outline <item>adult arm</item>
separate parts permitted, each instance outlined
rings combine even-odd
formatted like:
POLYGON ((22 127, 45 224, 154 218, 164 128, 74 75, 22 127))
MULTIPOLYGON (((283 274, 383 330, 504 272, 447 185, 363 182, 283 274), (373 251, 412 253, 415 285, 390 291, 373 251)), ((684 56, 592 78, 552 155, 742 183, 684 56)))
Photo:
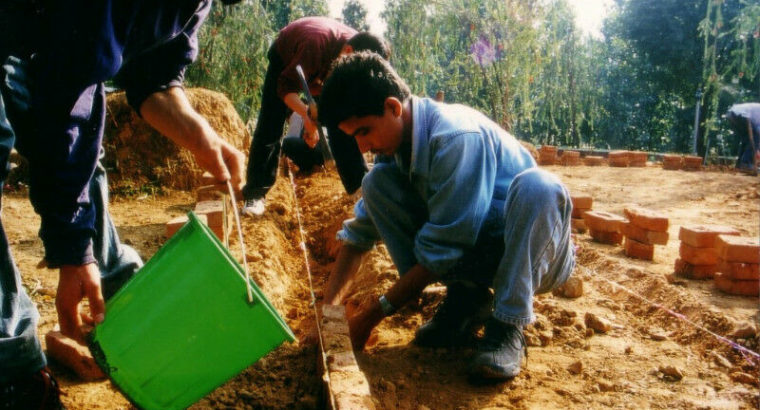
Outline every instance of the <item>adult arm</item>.
POLYGON ((317 118, 316 109, 316 105, 310 107, 303 102, 297 93, 288 93, 283 98, 284 103, 293 111, 300 115, 303 119, 304 128, 305 132, 303 137, 305 141, 311 148, 315 147, 319 139, 317 125, 313 118, 317 118))
POLYGON ((140 108, 140 113, 147 122, 158 131, 180 146, 186 148, 191 151, 200 166, 211 173, 217 180, 222 181, 230 180, 236 192, 240 191, 243 181, 244 155, 232 145, 220 138, 204 118, 193 109, 181 87, 171 87, 171 88, 153 93, 145 99, 140 108))

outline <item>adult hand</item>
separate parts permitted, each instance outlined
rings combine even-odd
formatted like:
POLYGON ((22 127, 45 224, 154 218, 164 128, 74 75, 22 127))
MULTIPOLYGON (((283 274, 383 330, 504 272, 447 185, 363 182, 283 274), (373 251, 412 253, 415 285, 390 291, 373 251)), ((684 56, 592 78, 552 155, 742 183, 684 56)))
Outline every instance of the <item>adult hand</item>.
POLYGON ((303 138, 306 143, 310 148, 314 148, 317 144, 319 140, 318 128, 317 124, 310 119, 306 118, 304 120, 304 127, 303 138))
POLYGON ((90 324, 96 324, 104 321, 105 309, 105 303, 102 295, 99 269, 96 263, 91 263, 84 265, 61 265, 56 300, 56 306, 61 332, 67 336, 84 343, 85 339, 81 329, 83 322, 90 324), (86 297, 89 302, 89 313, 80 311, 80 303, 86 297))
POLYGON ((189 147, 200 167, 212 174, 217 181, 230 181, 234 190, 236 197, 241 198, 240 194, 244 181, 245 157, 242 153, 229 143, 218 136, 215 131, 209 126, 204 129, 203 134, 197 139, 198 145, 189 147))

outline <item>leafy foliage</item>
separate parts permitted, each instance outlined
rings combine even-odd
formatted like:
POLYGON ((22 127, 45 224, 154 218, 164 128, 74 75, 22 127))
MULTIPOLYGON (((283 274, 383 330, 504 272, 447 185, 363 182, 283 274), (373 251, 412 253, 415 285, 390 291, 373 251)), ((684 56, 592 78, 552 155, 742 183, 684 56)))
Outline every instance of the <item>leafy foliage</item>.
POLYGON ((347 0, 342 11, 343 18, 343 22, 347 25, 359 31, 369 31, 369 26, 366 21, 367 11, 364 5, 357 0, 347 0))

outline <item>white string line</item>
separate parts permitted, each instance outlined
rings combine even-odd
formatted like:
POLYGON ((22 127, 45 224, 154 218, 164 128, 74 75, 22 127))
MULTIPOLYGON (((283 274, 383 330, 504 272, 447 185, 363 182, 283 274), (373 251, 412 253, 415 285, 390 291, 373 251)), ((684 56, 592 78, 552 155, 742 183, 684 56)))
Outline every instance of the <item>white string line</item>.
POLYGON ((227 184, 233 208, 234 217, 236 222, 244 267, 247 295, 249 304, 253 302, 252 289, 249 271, 247 263, 247 259, 240 220, 236 200, 235 193, 232 187, 230 180, 227 180, 227 184))
MULTIPOLYGON (((288 175, 290 180, 295 207, 296 215, 299 228, 300 240, 300 247, 304 256, 305 266, 309 283, 310 299, 310 305, 313 309, 318 338, 319 338, 321 360, 324 370, 323 379, 329 386, 330 382, 330 377, 328 368, 326 355, 322 346, 322 334, 316 302, 316 297, 314 291, 309 255, 305 240, 305 231, 303 227, 299 203, 297 195, 297 188, 291 166, 288 163, 288 175)), ((331 390, 328 387, 331 408, 336 408, 336 404, 331 390)))
POLYGON ((593 277, 598 278, 614 286, 618 287, 634 297, 656 308, 661 310, 699 330, 706 332, 722 342, 729 345, 740 352, 745 359, 752 364, 753 360, 760 362, 760 354, 752 350, 740 345, 724 336, 718 334, 690 320, 684 315, 668 308, 658 303, 652 301, 636 293, 622 285, 614 281, 602 277, 595 269, 586 267, 581 265, 577 265, 594 274, 593 277))

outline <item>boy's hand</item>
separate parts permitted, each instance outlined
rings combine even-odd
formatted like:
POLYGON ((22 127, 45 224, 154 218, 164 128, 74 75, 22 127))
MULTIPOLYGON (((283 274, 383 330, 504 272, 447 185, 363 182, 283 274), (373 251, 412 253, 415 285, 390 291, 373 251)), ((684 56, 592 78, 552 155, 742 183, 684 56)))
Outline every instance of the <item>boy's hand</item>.
POLYGON ((60 267, 60 272, 58 288, 56 299, 56 306, 61 333, 84 344, 84 338, 82 327, 83 321, 89 324, 96 324, 104 321, 105 303, 102 295, 99 269, 96 263, 90 263, 85 265, 65 265, 60 267), (80 312, 80 303, 86 297, 89 302, 89 314, 85 312, 80 312))
POLYGON ((382 310, 378 301, 373 299, 363 304, 354 312, 348 318, 348 322, 351 340, 354 350, 362 351, 370 338, 372 331, 384 317, 382 310))

